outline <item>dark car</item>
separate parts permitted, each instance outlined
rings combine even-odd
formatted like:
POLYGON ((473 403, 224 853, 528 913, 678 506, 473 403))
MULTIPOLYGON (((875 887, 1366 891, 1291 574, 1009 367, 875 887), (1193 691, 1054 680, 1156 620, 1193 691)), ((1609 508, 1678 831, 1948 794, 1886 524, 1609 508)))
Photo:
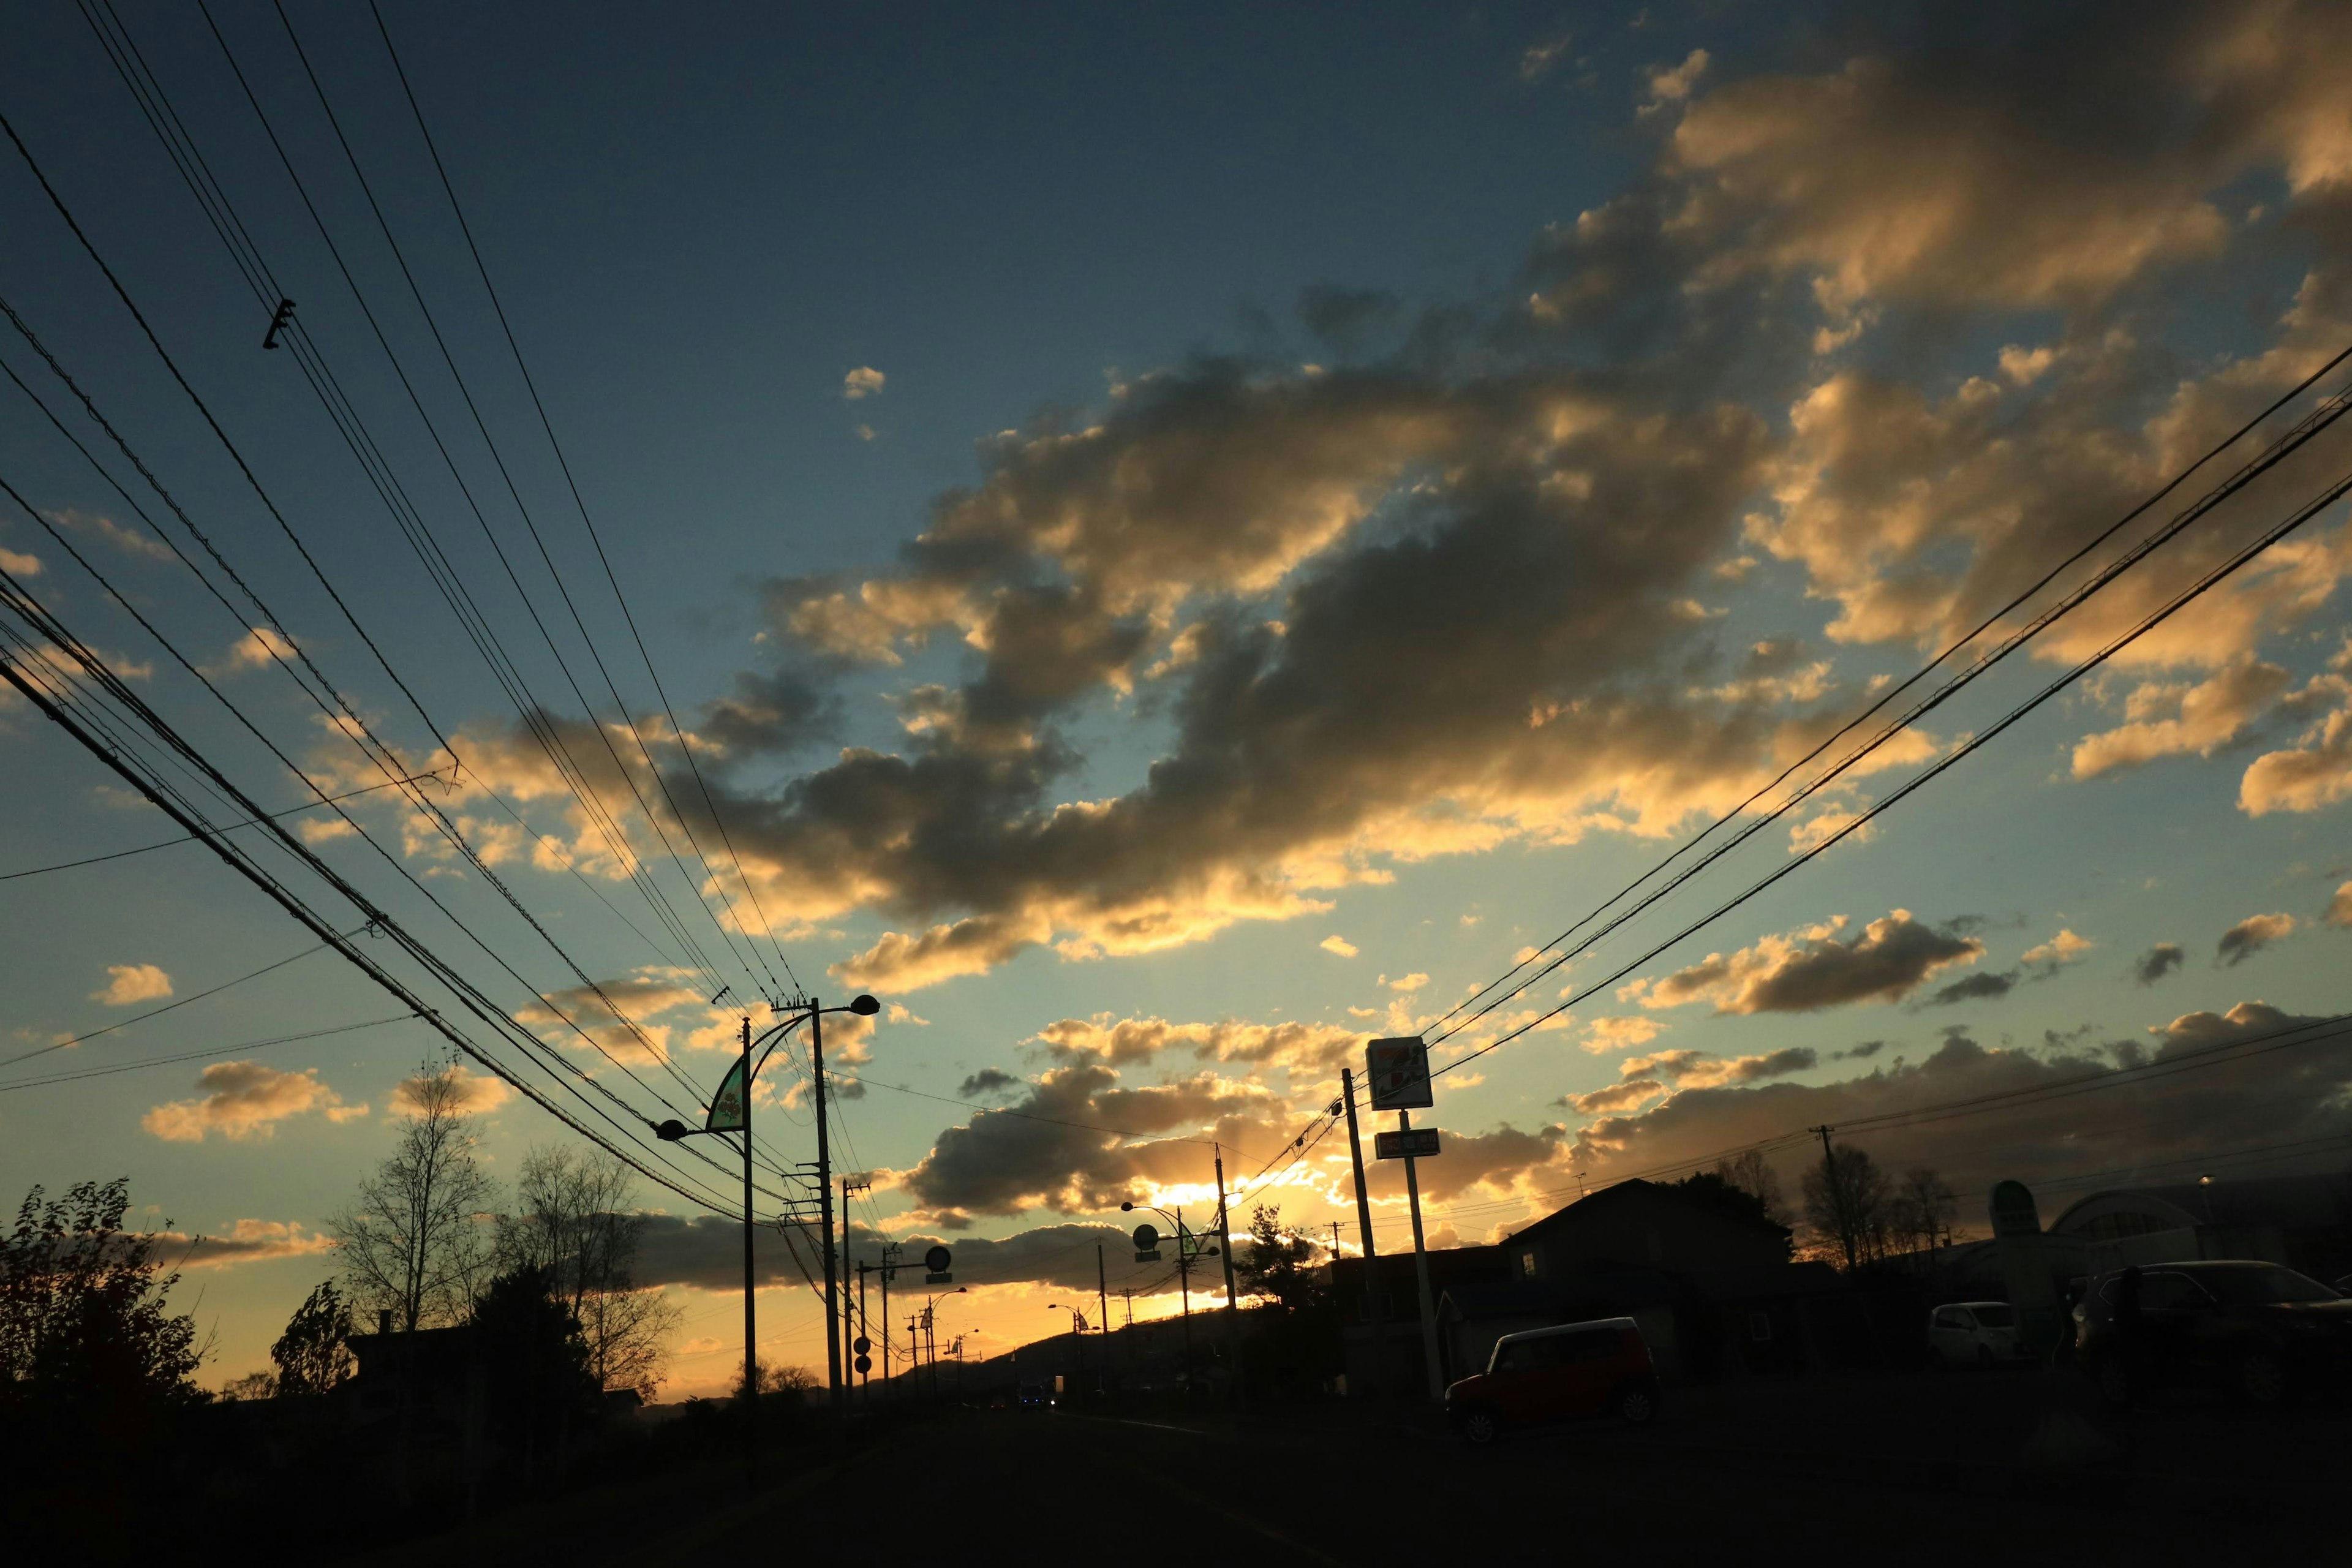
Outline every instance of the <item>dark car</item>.
POLYGON ((1619 1317, 1506 1335, 1496 1342, 1486 1372, 1454 1383, 1445 1392, 1447 1420, 1468 1444, 1485 1447, 1507 1429, 1612 1414, 1631 1425, 1644 1425, 1655 1416, 1661 1395, 1651 1354, 1633 1319, 1619 1317))
POLYGON ((1019 1404, 1021 1408, 1027 1409, 1049 1408, 1053 1402, 1045 1385, 1034 1384, 1024 1384, 1019 1386, 1019 1404))
POLYGON ((2202 1261, 2154 1265, 2100 1275, 2090 1279, 2074 1310, 2075 1359, 2112 1405, 2128 1405, 2157 1387, 2188 1385, 2218 1388, 2256 1405, 2273 1406, 2289 1402, 2305 1389, 2352 1383, 2352 1301, 2329 1287, 2280 1265, 2254 1261, 2202 1261))

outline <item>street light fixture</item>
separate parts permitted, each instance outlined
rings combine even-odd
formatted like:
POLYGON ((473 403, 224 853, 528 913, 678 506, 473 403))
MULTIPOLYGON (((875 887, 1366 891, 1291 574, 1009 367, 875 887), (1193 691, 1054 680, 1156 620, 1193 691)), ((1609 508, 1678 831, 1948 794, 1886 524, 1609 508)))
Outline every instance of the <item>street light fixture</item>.
MULTIPOLYGON (((1187 1230, 1182 1221, 1181 1208, 1173 1212, 1155 1205, 1143 1205, 1174 1224, 1179 1253, 1178 1265, 1188 1377, 1192 1351, 1189 1309, 1189 1274, 1192 1263, 1200 1258, 1220 1256, 1219 1248, 1213 1245, 1203 1247, 1200 1237, 1187 1230)), ((1130 1200, 1120 1205, 1122 1212, 1133 1212, 1139 1206, 1130 1200)), ((1139 1252, 1151 1249, 1139 1245, 1139 1252)), ((1137 1239, 1140 1245, 1142 1237, 1139 1232, 1137 1239)))
POLYGON ((653 1130, 664 1141, 677 1142, 695 1135, 739 1133, 743 1162, 744 1383, 746 1402, 756 1423, 758 1386, 753 1246, 754 1205, 751 1116, 751 1087, 759 1070, 790 1030, 806 1021, 812 1027, 811 1053, 818 1151, 818 1181, 825 1279, 829 1401, 837 1420, 843 1415, 843 1383, 838 1326, 837 1271, 832 1226, 829 1152, 822 1048, 822 1016, 841 1013, 870 1017, 879 1013, 881 1005, 872 994, 860 994, 845 1006, 824 1008, 813 995, 796 998, 784 1017, 754 1038, 748 1013, 742 1018, 740 1058, 717 1089, 701 1129, 691 1129, 674 1118, 655 1124, 653 1130), (751 1051, 761 1043, 767 1047, 755 1064, 751 1051))

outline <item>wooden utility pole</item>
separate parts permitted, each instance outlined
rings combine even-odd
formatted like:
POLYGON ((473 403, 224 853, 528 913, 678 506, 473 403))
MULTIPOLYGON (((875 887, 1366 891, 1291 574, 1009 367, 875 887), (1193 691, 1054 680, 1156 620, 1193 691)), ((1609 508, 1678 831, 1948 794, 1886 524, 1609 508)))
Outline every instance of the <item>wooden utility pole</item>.
POLYGON ((1103 1244, 1097 1243, 1098 1300, 1100 1311, 1099 1323, 1104 1337, 1103 1365, 1098 1370, 1098 1391, 1107 1393, 1107 1378, 1110 1329, 1108 1311, 1107 1276, 1103 1244))
POLYGON ((1365 1280, 1364 1304, 1371 1326, 1375 1353, 1371 1359, 1371 1383, 1367 1392, 1376 1395, 1384 1378, 1389 1349, 1385 1333, 1386 1295, 1381 1285, 1353 1091, 1354 1082, 1351 1068, 1341 1067, 1342 1097, 1349 1136, 1365 1280))
POLYGON ((1853 1222, 1848 1211, 1843 1184, 1840 1176, 1831 1141, 1832 1126, 1825 1124, 1811 1129, 1820 1136, 1824 1152, 1824 1176, 1832 1194, 1849 1275, 1856 1269, 1857 1260, 1853 1222))
POLYGON ((1237 1402, 1246 1402, 1247 1393, 1234 1276, 1233 1255, 1220 1145, 1215 1152, 1215 1166, 1218 1194, 1218 1224, 1223 1275, 1227 1295, 1227 1334, 1234 1395, 1237 1402))

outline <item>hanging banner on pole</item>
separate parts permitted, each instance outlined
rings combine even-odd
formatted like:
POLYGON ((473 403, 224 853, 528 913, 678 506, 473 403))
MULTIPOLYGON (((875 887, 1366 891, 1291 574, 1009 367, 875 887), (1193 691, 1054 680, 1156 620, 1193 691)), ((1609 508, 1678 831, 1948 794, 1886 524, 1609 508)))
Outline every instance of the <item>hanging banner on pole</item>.
POLYGON ((711 1132, 743 1131, 747 1125, 743 1090, 744 1063, 740 1056, 730 1067, 715 1094, 707 1117, 704 1131, 711 1132))
POLYGON ((1433 1102, 1425 1043, 1418 1037, 1372 1038, 1366 1047, 1367 1074, 1371 1110, 1392 1110, 1432 1107, 1433 1102))

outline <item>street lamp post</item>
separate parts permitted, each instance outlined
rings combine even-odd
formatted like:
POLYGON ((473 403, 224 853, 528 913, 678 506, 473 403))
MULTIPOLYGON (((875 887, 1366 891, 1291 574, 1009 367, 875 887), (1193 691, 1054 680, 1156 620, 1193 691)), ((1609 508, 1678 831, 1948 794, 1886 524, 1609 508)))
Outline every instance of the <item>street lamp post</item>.
MULTIPOLYGON (((1189 1310, 1189 1275, 1191 1267, 1200 1258, 1219 1256, 1221 1250, 1214 1246, 1203 1247, 1200 1237, 1186 1230, 1182 1220, 1181 1208, 1173 1212, 1153 1205, 1143 1205, 1175 1225, 1179 1253, 1178 1267, 1187 1371, 1189 1375, 1192 1351, 1189 1310)), ((1133 1212, 1139 1206, 1129 1200, 1121 1204, 1122 1212, 1133 1212)))
POLYGON ((743 1164, 745 1396, 756 1433, 758 1386, 753 1236, 754 1215, 751 1110, 752 1082, 778 1042, 803 1021, 812 1026, 812 1069, 818 1141, 818 1184, 824 1245, 829 1399, 837 1420, 843 1413, 840 1348, 835 1329, 838 1300, 831 1217, 829 1154, 825 1123, 821 1016, 830 1012, 872 1016, 881 1010, 874 996, 861 993, 845 1006, 824 1008, 814 996, 798 998, 787 1016, 754 1038, 748 1014, 742 1019, 740 1059, 719 1086, 701 1129, 691 1129, 675 1119, 661 1121, 653 1128, 659 1139, 675 1142, 695 1135, 739 1133, 743 1164), (766 1046, 755 1063, 752 1054, 755 1046, 766 1046))

